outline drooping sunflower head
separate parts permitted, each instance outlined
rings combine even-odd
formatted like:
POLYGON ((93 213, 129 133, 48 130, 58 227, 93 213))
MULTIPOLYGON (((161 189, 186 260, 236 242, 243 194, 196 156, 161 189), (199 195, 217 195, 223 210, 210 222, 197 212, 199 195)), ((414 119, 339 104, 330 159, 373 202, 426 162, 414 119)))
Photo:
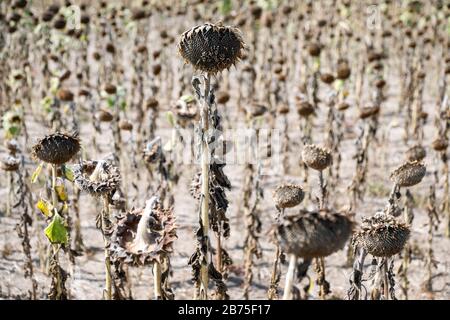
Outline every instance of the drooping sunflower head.
POLYGON ((300 204, 303 200, 305 195, 302 187, 298 185, 288 184, 278 185, 273 194, 273 198, 278 208, 289 208, 294 207, 300 204))
POLYGON ((426 156, 426 151, 424 147, 420 145, 415 145, 407 150, 406 155, 408 161, 419 161, 423 160, 426 156))
POLYGON ((426 168, 423 163, 416 161, 411 162, 407 162, 402 165, 392 172, 390 177, 392 181, 401 187, 410 187, 415 185, 421 182, 424 177, 426 173, 426 168))
POLYGON ((284 217, 278 227, 278 232, 280 239, 280 244, 283 251, 294 254, 300 257, 309 259, 327 256, 343 248, 345 244, 350 237, 353 229, 353 222, 347 215, 340 213, 326 210, 316 211, 311 211, 301 210, 297 215, 288 215, 284 217))
POLYGON ((80 143, 79 139, 75 136, 70 135, 57 132, 53 134, 46 136, 37 142, 32 148, 32 155, 36 158, 48 163, 55 164, 63 164, 69 161, 79 152, 80 148, 80 143))
POLYGON ((120 183, 121 179, 119 169, 108 161, 102 160, 98 161, 84 161, 78 164, 73 167, 74 176, 76 185, 82 190, 94 196, 101 196, 106 194, 110 194, 116 190, 120 183))
POLYGON ((120 261, 135 266, 141 266, 150 264, 156 261, 161 262, 164 257, 173 251, 173 243, 177 237, 176 232, 177 228, 172 208, 164 209, 156 196, 147 201, 146 208, 133 210, 120 217, 112 235, 111 248, 111 257, 113 261, 120 261))
POLYGON ((178 48, 180 53, 187 63, 192 64, 194 68, 207 73, 215 74, 229 68, 236 63, 243 57, 245 45, 239 30, 230 26, 222 26, 209 23, 191 28, 182 34, 178 44, 178 48))
POLYGON ((302 158, 306 165, 311 168, 320 171, 324 170, 332 164, 332 157, 331 152, 325 149, 315 145, 305 145, 302 152, 302 158))
POLYGON ((410 230, 408 226, 403 223, 399 222, 392 216, 383 212, 380 212, 369 218, 364 218, 359 231, 355 233, 352 241, 354 245, 362 247, 370 254, 377 257, 390 257, 400 252, 403 248, 410 235, 410 230))
POLYGON ((0 165, 1 169, 5 171, 17 171, 20 165, 19 159, 13 156, 9 156, 1 160, 0 165))

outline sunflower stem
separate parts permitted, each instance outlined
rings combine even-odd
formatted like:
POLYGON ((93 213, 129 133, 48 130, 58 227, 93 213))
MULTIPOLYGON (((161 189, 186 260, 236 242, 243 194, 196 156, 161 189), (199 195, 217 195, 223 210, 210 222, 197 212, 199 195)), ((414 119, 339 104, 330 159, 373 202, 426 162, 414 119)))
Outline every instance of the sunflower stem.
POLYGON ((107 231, 108 233, 107 226, 107 222, 109 218, 109 200, 107 194, 103 198, 104 201, 103 204, 104 207, 101 214, 101 225, 103 238, 104 242, 105 270, 105 300, 112 300, 112 291, 111 268, 111 264, 109 251, 108 246, 107 231))
POLYGON ((162 300, 161 280, 161 266, 159 262, 155 261, 153 265, 154 288, 154 296, 155 300, 162 300))
POLYGON ((319 257, 321 258, 317 258, 318 270, 318 274, 319 290, 319 295, 322 300, 324 300, 326 296, 330 292, 329 288, 329 284, 326 280, 326 274, 324 257, 319 257))
POLYGON ((384 298, 387 300, 389 300, 389 290, 388 271, 388 266, 387 268, 388 262, 388 258, 384 258, 386 259, 383 259, 384 263, 382 269, 383 267, 383 282, 384 298))
POLYGON ((208 102, 210 87, 210 75, 206 74, 204 81, 204 92, 201 110, 201 131, 202 135, 201 150, 201 171, 202 181, 201 190, 202 194, 201 209, 201 217, 200 217, 206 249, 201 266, 200 277, 200 299, 208 299, 207 291, 208 285, 208 249, 209 215, 209 150, 207 138, 207 132, 209 128, 209 106, 208 102))
POLYGON ((326 191, 324 183, 323 172, 321 169, 319 172, 319 186, 320 190, 319 199, 319 209, 324 209, 325 207, 325 203, 326 191))
POLYGON ((11 216, 11 207, 12 199, 13 181, 13 177, 11 172, 7 172, 7 190, 8 196, 7 194, 6 212, 6 216, 9 217, 11 216))
MULTIPOLYGON (((62 277, 60 272, 59 261, 59 252, 60 246, 57 244, 51 244, 52 248, 53 257, 56 264, 56 276, 55 280, 56 284, 56 295, 55 299, 60 300, 64 293, 62 281, 62 277)), ((58 199, 56 191, 56 177, 57 169, 56 164, 51 164, 52 178, 52 183, 51 188, 52 202, 54 214, 58 214, 58 199)))
POLYGON ((57 169, 55 164, 52 164, 52 185, 51 190, 52 200, 52 204, 55 211, 57 213, 58 200, 56 190, 56 175, 57 169))
POLYGON ((217 248, 216 258, 217 268, 219 272, 222 272, 222 250, 221 237, 220 230, 218 234, 216 234, 217 248))
POLYGON ((297 257, 295 254, 291 254, 289 259, 289 263, 288 270, 286 275, 284 292, 283 296, 283 300, 291 300, 293 295, 292 294, 292 290, 295 276, 296 272, 297 261, 297 257))

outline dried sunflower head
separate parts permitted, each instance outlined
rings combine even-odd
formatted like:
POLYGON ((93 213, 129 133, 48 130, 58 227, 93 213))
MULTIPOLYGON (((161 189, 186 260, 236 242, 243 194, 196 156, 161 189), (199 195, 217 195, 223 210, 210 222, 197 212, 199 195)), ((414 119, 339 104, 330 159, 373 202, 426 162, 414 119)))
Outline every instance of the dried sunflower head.
POLYGON ((105 92, 112 95, 117 93, 117 87, 115 85, 111 84, 106 84, 104 88, 105 92))
POLYGON ((386 81, 381 77, 380 77, 376 79, 375 82, 375 86, 379 89, 383 88, 386 84, 386 81))
POLYGON ((344 101, 342 102, 341 102, 337 105, 337 109, 340 111, 344 111, 348 109, 350 106, 350 104, 344 101))
POLYGON ((143 151, 143 157, 146 162, 151 164, 152 163, 157 163, 158 161, 161 157, 162 156, 161 139, 160 137, 157 137, 148 143, 143 151))
POLYGON ((225 104, 229 101, 230 97, 230 94, 226 91, 219 91, 217 94, 217 103, 221 104, 225 104))
POLYGON ((314 57, 318 57, 320 55, 322 47, 320 43, 314 42, 309 44, 308 45, 307 49, 310 56, 314 57))
POLYGON ((297 255, 299 257, 310 259, 318 257, 325 257, 343 248, 352 233, 353 223, 350 218, 343 214, 324 210, 316 212, 301 210, 299 214, 284 217, 281 223, 278 227, 278 232, 280 239, 280 244, 283 251, 297 255))
POLYGON ((244 45, 240 31, 236 28, 229 26, 221 26, 208 23, 203 25, 194 27, 182 34, 178 44, 179 51, 185 61, 193 65, 195 69, 198 69, 204 72, 214 74, 230 67, 236 63, 243 57, 244 45))
POLYGON ((277 113, 284 115, 288 113, 289 113, 289 106, 286 104, 281 104, 279 105, 278 105, 277 109, 277 113))
POLYGON ((145 103, 147 109, 151 109, 156 110, 159 104, 159 102, 155 97, 151 97, 147 99, 145 103))
POLYGON ((378 106, 368 106, 366 107, 362 107, 359 115, 360 119, 366 119, 370 117, 372 117, 378 114, 380 110, 380 107, 378 106))
POLYGON ((133 129, 133 125, 130 121, 126 119, 122 119, 119 123, 119 128, 122 130, 127 131, 131 131, 133 129))
POLYGON ((41 18, 43 20, 41 21, 47 22, 51 21, 54 17, 54 13, 50 11, 44 11, 41 18))
POLYGON ((313 114, 314 113, 314 109, 313 105, 306 100, 305 100, 302 99, 297 102, 297 111, 299 115, 303 117, 307 117, 313 114))
POLYGON ((181 126, 184 127, 192 121, 198 117, 198 112, 197 107, 195 103, 195 99, 193 97, 189 96, 182 96, 181 98, 177 100, 174 106, 174 110, 178 121, 181 126))
POLYGON ((275 203, 278 208, 289 208, 294 207, 300 204, 303 200, 305 195, 302 187, 298 185, 290 184, 282 184, 277 187, 273 193, 273 198, 275 203))
POLYGON ((444 138, 437 138, 432 142, 432 146, 435 151, 443 151, 447 149, 448 145, 448 141, 444 138))
POLYGON ((258 117, 264 115, 268 110, 268 109, 264 104, 256 102, 253 102, 250 106, 249 108, 245 109, 246 112, 248 117, 258 117))
POLYGON ((132 20, 140 20, 144 19, 148 16, 145 10, 138 8, 134 8, 136 9, 132 10, 132 14, 131 16, 132 20))
POLYGON ((400 252, 403 248, 410 235, 410 230, 408 226, 403 223, 398 222, 394 217, 383 212, 378 212, 372 217, 368 218, 364 218, 360 229, 353 237, 352 241, 354 245, 362 247, 370 254, 377 257, 390 257, 400 252))
POLYGON ((80 189, 94 196, 99 196, 113 193, 119 185, 121 179, 119 169, 109 162, 104 160, 98 161, 84 161, 74 166, 73 170, 75 182, 80 189))
POLYGON ((65 16, 58 16, 56 20, 54 21, 53 26, 56 29, 60 30, 65 28, 67 23, 65 18, 63 17, 65 16))
POLYGON ((426 168, 423 163, 416 161, 411 162, 407 162, 402 165, 392 172, 390 177, 392 181, 401 187, 410 187, 415 185, 421 182, 426 173, 426 168))
POLYGON ((331 153, 327 150, 323 148, 319 147, 315 145, 305 145, 302 152, 302 158, 305 164, 309 167, 316 170, 321 171, 329 167, 332 163, 332 157, 331 153))
POLYGON ((351 70, 349 65, 347 61, 345 60, 338 62, 337 71, 336 79, 337 78, 343 80, 345 80, 349 78, 351 74, 351 70))
POLYGON ((96 113, 96 117, 99 121, 104 122, 108 122, 112 121, 114 117, 112 113, 107 110, 101 110, 96 113))
POLYGON ((5 140, 4 144, 10 154, 13 155, 17 154, 20 151, 19 148, 17 141, 18 140, 12 139, 8 139, 6 140, 5 140))
POLYGON ((415 145, 407 150, 406 154, 408 161, 419 161, 423 160, 426 156, 426 151, 424 147, 419 145, 415 145))
POLYGON ((70 90, 64 89, 59 89, 57 93, 57 97, 61 100, 66 102, 70 102, 73 101, 74 97, 74 95, 70 90))
POLYGON ((162 263, 162 258, 173 251, 173 243, 177 237, 175 219, 172 208, 168 209, 164 209, 161 205, 157 197, 152 197, 146 204, 145 209, 139 209, 128 212, 123 216, 119 218, 111 239, 111 259, 114 261, 119 261, 136 266, 141 266, 151 264, 156 261, 162 263))
POLYGON ((18 158, 11 156, 9 156, 5 158, 0 162, 0 167, 5 171, 17 171, 20 165, 19 159, 16 159, 18 158))
POLYGON ((57 132, 53 134, 46 136, 36 143, 32 148, 32 153, 33 157, 37 158, 45 162, 53 164, 62 164, 67 162, 73 158, 80 150, 80 142, 77 137, 57 132))
POLYGON ((325 83, 325 84, 329 84, 333 83, 335 79, 334 77, 335 76, 330 73, 321 73, 320 76, 321 81, 325 83))

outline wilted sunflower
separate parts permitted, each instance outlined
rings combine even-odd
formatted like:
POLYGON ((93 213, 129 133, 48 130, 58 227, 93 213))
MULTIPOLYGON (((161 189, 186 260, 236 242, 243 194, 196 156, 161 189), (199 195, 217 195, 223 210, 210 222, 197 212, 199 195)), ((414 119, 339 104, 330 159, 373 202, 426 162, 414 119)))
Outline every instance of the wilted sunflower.
POLYGON ((64 89, 59 89, 57 93, 57 97, 61 100, 66 102, 70 102, 73 101, 74 97, 74 95, 70 90, 64 89))
POLYGON ((407 162, 402 165, 392 172, 390 177, 392 181, 401 187, 410 187, 415 185, 421 182, 426 173, 426 169, 425 165, 417 161, 407 162))
POLYGON ((177 119, 182 127, 185 127, 187 124, 198 116, 198 111, 195 102, 196 101, 193 97, 189 96, 184 96, 177 100, 174 106, 174 109, 177 119))
POLYGON ((447 149, 448 145, 448 141, 446 139, 442 138, 437 138, 432 142, 432 146, 435 151, 443 151, 447 149))
POLYGON ((161 263, 163 257, 173 251, 173 243, 177 237, 175 219, 172 208, 168 209, 163 208, 156 197, 148 200, 145 209, 137 209, 127 212, 124 216, 120 217, 112 236, 111 247, 111 259, 114 261, 119 261, 136 266, 141 266, 151 264, 155 261, 161 263))
POLYGON ((332 157, 331 153, 327 150, 323 148, 319 147, 315 145, 305 145, 302 152, 302 158, 304 163, 309 167, 316 170, 321 171, 329 167, 332 163, 332 157))
POLYGON ((258 117, 264 115, 268 110, 268 109, 264 104, 256 102, 255 102, 251 104, 250 107, 245 109, 247 116, 252 117, 258 117))
POLYGON ((162 157, 161 138, 157 137, 148 143, 143 151, 143 156, 144 160, 148 163, 157 163, 157 161, 162 157))
POLYGON ((178 48, 180 53, 187 63, 193 64, 194 68, 209 73, 214 74, 230 67, 239 61, 243 57, 244 47, 244 43, 240 32, 236 27, 216 25, 209 23, 203 25, 194 27, 182 34, 178 44, 178 48))
POLYGON ((74 166, 73 171, 76 185, 82 190, 94 196, 99 196, 111 193, 118 187, 121 179, 119 169, 109 162, 104 160, 98 161, 84 161, 80 164, 74 166))
POLYGON ((380 107, 378 106, 368 106, 366 107, 362 107, 359 115, 360 119, 368 119, 366 118, 372 117, 376 115, 380 112, 380 107))
POLYGON ((420 145, 415 145, 407 150, 406 154, 408 161, 419 161, 423 160, 426 156, 426 151, 424 147, 420 145))
POLYGON ((2 160, 0 163, 0 167, 5 171, 16 171, 19 167, 20 163, 18 159, 17 158, 12 156, 8 156, 7 158, 3 159, 2 160))
POLYGON ((5 140, 4 145, 7 149, 10 154, 14 156, 18 151, 19 153, 19 147, 17 141, 18 140, 12 139, 7 139, 9 140, 5 140))
POLYGON ((298 185, 288 184, 284 184, 278 186, 273 193, 273 198, 278 208, 288 208, 295 207, 303 201, 305 195, 302 187, 298 185))
POLYGON ((67 162, 73 158, 80 150, 80 141, 75 135, 73 136, 57 132, 53 134, 46 136, 36 143, 32 148, 32 153, 33 157, 37 158, 45 162, 53 164, 62 164, 67 162))
POLYGON ((321 73, 320 76, 321 81, 327 84, 329 84, 333 83, 335 79, 333 75, 330 73, 321 73))
POLYGON ((347 60, 343 60, 339 62, 337 68, 337 73, 336 78, 343 80, 345 80, 349 78, 351 74, 351 70, 350 68, 347 60))
POLYGON ((102 122, 109 122, 113 120, 114 118, 113 114, 106 110, 101 110, 97 112, 96 115, 95 115, 98 120, 102 122))
POLYGON ((130 120, 125 119, 121 119, 123 120, 120 120, 119 124, 119 128, 122 130, 127 131, 131 131, 133 129, 133 125, 130 120))
POLYGON ((302 99, 299 99, 298 103, 297 101, 297 111, 299 115, 303 117, 307 117, 313 114, 314 113, 314 109, 313 105, 306 100, 302 99))
POLYGON ((301 210, 299 214, 285 216, 278 228, 280 239, 281 248, 287 253, 308 259, 320 257, 325 257, 343 248, 346 242, 352 233, 353 223, 346 215, 339 213, 326 210, 317 211, 312 211, 301 210))
POLYGON ((352 241, 354 245, 364 248, 370 254, 377 257, 389 257, 398 253, 402 250, 410 234, 410 230, 408 226, 403 223, 397 221, 394 217, 383 212, 380 212, 369 218, 364 218, 360 230, 354 236, 352 241))

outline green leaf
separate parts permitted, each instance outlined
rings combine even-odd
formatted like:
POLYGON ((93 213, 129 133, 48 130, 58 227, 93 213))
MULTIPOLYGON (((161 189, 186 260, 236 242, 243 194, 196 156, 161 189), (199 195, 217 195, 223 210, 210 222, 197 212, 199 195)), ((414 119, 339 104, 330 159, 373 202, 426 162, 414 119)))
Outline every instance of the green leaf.
POLYGON ((115 104, 115 98, 110 96, 110 97, 107 98, 107 103, 109 107, 113 107, 115 104))
POLYGON ((56 95, 56 93, 59 87, 60 83, 59 78, 57 77, 52 77, 50 81, 50 92, 54 95, 56 95))
POLYGON ((65 202, 62 207, 61 212, 66 215, 67 214, 68 214, 69 207, 67 203, 68 202, 65 202))
POLYGON ((65 178, 70 181, 73 182, 74 180, 74 175, 73 171, 71 167, 67 165, 62 165, 62 170, 65 178))
POLYGON ((6 135, 8 139, 10 139, 16 136, 20 133, 20 127, 16 126, 13 125, 13 126, 8 127, 8 129, 6 135))
POLYGON ((53 218, 49 225, 48 225, 44 231, 50 242, 54 244, 66 244, 68 241, 68 233, 66 228, 64 222, 63 218, 57 213, 56 213, 53 218))
POLYGON ((42 170, 44 164, 45 163, 41 162, 33 173, 31 179, 31 183, 35 183, 37 180, 42 170))
POLYGON ((179 99, 181 100, 188 104, 194 101, 195 100, 194 96, 190 95, 184 95, 179 99))
POLYGON ((119 108, 123 111, 125 111, 126 110, 127 104, 125 100, 121 100, 119 106, 119 108))
POLYGON ((44 98, 43 98, 40 103, 44 110, 48 113, 52 112, 51 107, 53 103, 53 98, 52 98, 48 96, 44 98))
POLYGON ((40 199, 36 205, 36 206, 41 212, 41 213, 47 217, 51 217, 53 208, 52 204, 48 202, 48 201, 44 199, 40 199))
POLYGON ((232 9, 232 5, 231 0, 223 0, 221 1, 220 10, 222 15, 226 15, 230 13, 232 9))
POLYGON ((313 68, 315 71, 319 71, 320 69, 320 57, 314 57, 313 62, 313 68))
POLYGON ((169 112, 166 112, 166 118, 169 123, 172 127, 175 127, 175 121, 173 113, 171 111, 167 111, 169 112))
POLYGON ((68 200, 68 196, 65 190, 64 185, 57 185, 56 187, 55 185, 55 190, 60 201, 66 201, 68 200))

